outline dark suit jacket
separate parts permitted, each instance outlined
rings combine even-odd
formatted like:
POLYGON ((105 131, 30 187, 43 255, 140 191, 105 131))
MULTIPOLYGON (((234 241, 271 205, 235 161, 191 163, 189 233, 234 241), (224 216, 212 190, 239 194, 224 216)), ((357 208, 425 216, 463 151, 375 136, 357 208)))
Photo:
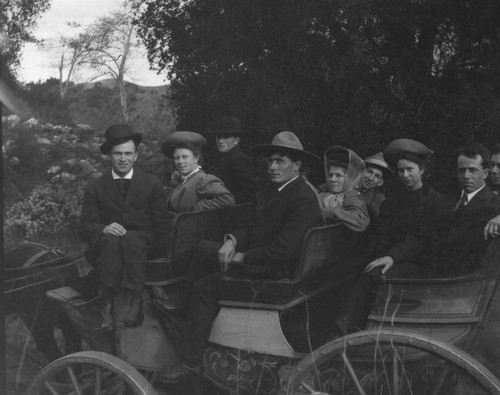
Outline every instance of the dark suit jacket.
POLYGON ((303 240, 308 230, 321 223, 321 214, 316 195, 300 176, 284 188, 280 193, 274 185, 259 193, 256 206, 255 221, 251 227, 245 230, 241 230, 233 233, 237 241, 237 251, 245 252, 244 267, 250 273, 260 273, 269 278, 289 278, 293 276, 295 265, 301 250, 303 240))
POLYGON ((237 204, 255 201, 256 189, 256 177, 253 163, 250 157, 244 153, 239 146, 236 146, 227 153, 219 153, 216 167, 214 174, 223 181, 224 184, 233 195, 237 204))
POLYGON ((442 204, 434 218, 414 235, 391 250, 389 255, 393 257, 396 263, 405 260, 410 260, 424 251, 430 251, 433 258, 426 263, 428 269, 438 274, 449 275, 456 275, 470 272, 478 268, 483 255, 487 248, 489 241, 484 240, 483 229, 489 220, 500 214, 500 198, 486 186, 478 192, 462 210, 453 211, 459 200, 460 194, 451 195, 442 200, 442 204))
POLYGON ((165 209, 165 198, 160 180, 154 176, 135 169, 124 201, 121 197, 110 170, 100 177, 89 184, 85 190, 82 209, 81 236, 89 245, 96 245, 102 235, 103 229, 108 225, 114 222, 119 223, 128 230, 137 230, 146 232, 151 241, 155 235, 161 238, 162 234, 166 233, 170 226, 165 209))

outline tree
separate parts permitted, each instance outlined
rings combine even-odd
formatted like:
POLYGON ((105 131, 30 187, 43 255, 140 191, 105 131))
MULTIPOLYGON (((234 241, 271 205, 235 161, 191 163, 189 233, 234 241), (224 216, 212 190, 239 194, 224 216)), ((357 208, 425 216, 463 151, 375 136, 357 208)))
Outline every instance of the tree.
POLYGON ((14 69, 19 63, 19 54, 23 45, 27 42, 35 42, 36 40, 32 33, 33 28, 36 26, 36 20, 50 7, 49 0, 3 0, 0 4, 0 27, 1 31, 0 42, 0 64, 6 69, 1 71, 3 71, 15 74, 14 69))
POLYGON ((280 130, 293 129, 309 147, 320 152, 328 144, 342 144, 353 148, 362 155, 375 153, 398 136, 416 138, 443 152, 470 141, 489 143, 496 138, 500 123, 500 2, 494 0, 476 1, 426 0, 311 0, 306 2, 298 0, 227 0, 211 1, 146 0, 137 18, 138 31, 147 46, 150 62, 160 71, 167 71, 174 91, 173 98, 179 106, 180 123, 202 132, 215 117, 225 114, 238 116, 248 128, 252 142, 263 142, 280 130))

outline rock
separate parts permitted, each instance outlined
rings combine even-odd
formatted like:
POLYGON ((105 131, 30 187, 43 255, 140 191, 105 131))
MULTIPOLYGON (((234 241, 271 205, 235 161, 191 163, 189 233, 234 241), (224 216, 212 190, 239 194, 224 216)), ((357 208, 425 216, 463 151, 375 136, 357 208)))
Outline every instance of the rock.
POLYGON ((69 167, 72 168, 76 167, 78 163, 78 160, 76 158, 72 158, 64 161, 64 164, 69 167))
POLYGON ((37 141, 37 143, 44 145, 50 145, 51 143, 51 141, 49 139, 41 137, 38 137, 36 141, 37 141))
POLYGON ((79 164, 82 170, 85 174, 89 175, 95 172, 95 168, 93 167, 89 161, 83 159, 79 161, 79 164))
POLYGON ((68 182, 73 181, 76 179, 76 176, 72 174, 67 172, 63 172, 62 174, 61 172, 61 181, 64 183, 68 182))
POLYGON ((20 161, 17 157, 13 156, 15 157, 12 157, 9 161, 10 164, 14 166, 18 165, 19 163, 20 165, 20 161))
POLYGON ((48 174, 55 174, 60 172, 61 168, 60 166, 54 166, 50 167, 47 171, 48 174))
POLYGON ((25 125, 29 127, 33 127, 39 125, 39 121, 38 120, 34 118, 30 118, 30 119, 22 123, 25 125))

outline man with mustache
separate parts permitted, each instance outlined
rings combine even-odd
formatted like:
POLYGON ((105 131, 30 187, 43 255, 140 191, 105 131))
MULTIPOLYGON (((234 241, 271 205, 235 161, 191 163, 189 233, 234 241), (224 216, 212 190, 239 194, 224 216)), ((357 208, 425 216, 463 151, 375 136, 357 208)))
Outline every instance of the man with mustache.
POLYGON ((263 280, 275 280, 292 278, 304 237, 309 229, 320 223, 321 219, 320 209, 316 195, 300 175, 301 166, 308 161, 319 161, 319 157, 304 150, 301 143, 294 133, 286 131, 276 135, 270 144, 264 144, 253 147, 253 153, 266 156, 271 184, 258 193, 254 223, 250 227, 232 232, 225 236, 223 243, 204 241, 199 245, 199 254, 194 266, 193 275, 197 279, 193 285, 187 313, 186 332, 186 351, 183 362, 156 377, 161 380, 170 383, 182 380, 194 373, 200 373, 203 352, 208 341, 212 324, 219 310, 218 303, 221 286, 221 275, 228 273, 232 276, 263 280))

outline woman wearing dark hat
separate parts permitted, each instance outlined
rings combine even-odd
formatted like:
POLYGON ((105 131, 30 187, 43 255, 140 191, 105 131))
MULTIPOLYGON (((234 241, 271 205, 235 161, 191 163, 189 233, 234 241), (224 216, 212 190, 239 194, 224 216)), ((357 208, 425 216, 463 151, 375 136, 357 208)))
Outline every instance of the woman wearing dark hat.
MULTIPOLYGON (((409 235, 413 234, 436 209, 442 195, 423 183, 422 176, 427 169, 429 157, 433 152, 424 145, 414 140, 406 139, 400 139, 392 142, 386 147, 383 153, 387 162, 396 169, 401 188, 393 191, 382 204, 378 221, 376 249, 376 256, 387 256, 392 247, 405 240, 409 235)), ((367 272, 378 266, 383 266, 382 275, 391 267, 386 267, 384 263, 373 263, 367 266, 367 272)), ((403 276, 410 274, 401 272, 397 274, 403 276)), ((391 275, 396 275, 394 271, 391 275)))
POLYGON ((202 211, 234 206, 235 203, 232 195, 219 178, 204 172, 199 164, 202 147, 206 142, 205 138, 197 133, 185 131, 180 131, 172 134, 163 142, 162 147, 163 153, 168 157, 173 159, 178 177, 174 182, 175 187, 168 197, 166 203, 167 210, 175 216, 181 213, 191 211, 202 211))
POLYGON ((320 186, 319 191, 319 198, 324 222, 331 223, 339 222, 344 224, 353 231, 364 231, 369 226, 370 220, 365 203, 361 201, 355 188, 365 169, 362 159, 355 153, 351 150, 338 146, 328 147, 324 154, 326 183, 320 186))
POLYGON ((255 200, 256 188, 256 177, 252 159, 242 151, 239 145, 241 132, 239 119, 232 117, 223 116, 207 131, 214 136, 218 152, 216 166, 214 174, 221 179, 234 197, 237 204, 241 203, 252 202, 255 200))

